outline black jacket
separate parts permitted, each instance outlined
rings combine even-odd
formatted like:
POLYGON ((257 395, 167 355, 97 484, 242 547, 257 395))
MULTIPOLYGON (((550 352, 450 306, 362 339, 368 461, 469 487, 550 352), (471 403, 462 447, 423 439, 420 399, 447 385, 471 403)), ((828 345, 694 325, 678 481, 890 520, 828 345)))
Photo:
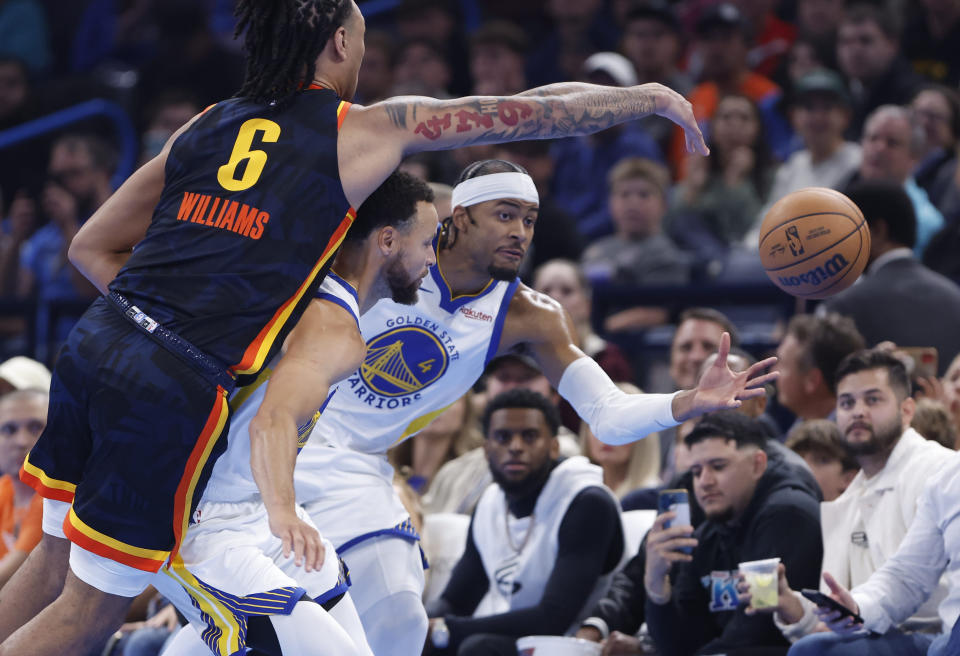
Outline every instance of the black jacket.
POLYGON ((686 656, 693 654, 735 653, 742 649, 769 648, 769 653, 786 653, 789 644, 774 624, 770 614, 747 615, 737 601, 734 576, 739 563, 779 556, 786 566, 792 588, 817 588, 823 553, 819 516, 818 490, 779 459, 772 459, 758 484, 751 501, 741 518, 725 522, 707 520, 694 531, 698 542, 691 563, 681 563, 675 566, 672 602, 662 606, 645 601, 646 622, 662 656, 686 656))

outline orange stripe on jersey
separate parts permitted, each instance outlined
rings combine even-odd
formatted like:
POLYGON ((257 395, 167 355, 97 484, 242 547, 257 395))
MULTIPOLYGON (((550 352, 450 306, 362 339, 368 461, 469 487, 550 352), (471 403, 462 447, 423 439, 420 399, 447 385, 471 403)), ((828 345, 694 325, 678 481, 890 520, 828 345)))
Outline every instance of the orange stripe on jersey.
POLYGON ((76 484, 51 478, 44 473, 41 469, 30 463, 29 454, 22 466, 19 474, 21 481, 33 488, 39 495, 45 498, 72 503, 75 494, 76 484))
POLYGON ((321 256, 307 278, 301 285, 293 296, 282 305, 245 351, 242 360, 238 363, 229 367, 230 372, 237 375, 243 375, 255 373, 261 368, 277 336, 297 305, 311 285, 328 260, 339 247, 356 216, 356 211, 351 207, 331 237, 321 256))
POLYGON ((99 532, 86 524, 75 514, 73 506, 71 507, 63 524, 64 533, 69 540, 88 551, 109 559, 134 568, 150 572, 158 572, 170 553, 163 550, 150 550, 130 545, 99 532))
POLYGON ((352 103, 344 101, 341 101, 338 106, 337 113, 337 124, 338 132, 341 128, 344 120, 349 110, 352 106, 352 103))
POLYGON ((218 386, 216 400, 202 431, 196 442, 185 467, 183 476, 178 485, 174 501, 173 526, 175 541, 172 553, 176 557, 182 538, 187 529, 192 502, 201 473, 209 458, 210 453, 223 431, 229 412, 229 406, 226 399, 227 393, 223 387, 218 386))

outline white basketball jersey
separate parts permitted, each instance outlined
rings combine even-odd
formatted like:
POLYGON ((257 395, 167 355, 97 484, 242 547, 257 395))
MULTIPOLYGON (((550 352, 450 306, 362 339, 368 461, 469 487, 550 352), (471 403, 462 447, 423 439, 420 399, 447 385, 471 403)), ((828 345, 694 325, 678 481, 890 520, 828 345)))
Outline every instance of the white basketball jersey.
MULTIPOLYGON (((492 615, 532 607, 539 603, 556 562, 559 528, 573 499, 587 487, 603 487, 602 469, 580 455, 565 460, 555 467, 537 500, 532 515, 518 519, 508 512, 505 495, 498 485, 491 483, 479 501, 473 518, 472 535, 490 583, 489 591, 478 608, 478 616, 492 615)), ((610 572, 600 577, 590 596, 584 602, 580 615, 570 629, 575 631, 594 604, 606 591, 612 576, 610 572)), ((610 492, 612 500, 619 507, 616 497, 610 492)))
MULTIPOLYGON (((226 451, 216 460, 202 498, 206 502, 240 502, 253 500, 259 497, 259 490, 253 478, 250 462, 251 457, 250 446, 249 423, 256 414, 265 395, 269 377, 280 357, 279 353, 261 372, 254 383, 237 390, 231 399, 231 420, 226 451)), ((315 297, 340 305, 359 321, 358 299, 356 290, 341 278, 331 272, 326 276, 315 297)), ((317 417, 316 414, 310 424, 297 428, 300 435, 299 446, 301 450, 317 417)), ((327 404, 335 394, 335 389, 331 389, 327 404)))
POLYGON ((520 281, 492 281, 477 294, 453 298, 438 266, 433 266, 421 285, 418 302, 411 307, 383 299, 361 317, 360 325, 368 350, 360 369, 339 384, 337 393, 326 407, 298 461, 296 476, 298 499, 310 499, 316 496, 311 479, 327 477, 330 473, 323 451, 331 447, 368 454, 383 454, 392 446, 416 433, 469 390, 497 351, 509 303, 520 281))

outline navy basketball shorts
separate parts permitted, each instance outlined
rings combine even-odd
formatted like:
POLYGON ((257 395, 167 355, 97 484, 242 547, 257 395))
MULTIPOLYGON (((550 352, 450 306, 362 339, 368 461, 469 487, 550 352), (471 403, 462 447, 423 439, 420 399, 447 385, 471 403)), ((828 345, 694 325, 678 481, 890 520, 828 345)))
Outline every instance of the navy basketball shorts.
POLYGON ((215 378, 132 323, 109 301, 100 297, 72 330, 60 353, 52 378, 47 426, 21 468, 20 477, 45 498, 72 503, 63 525, 64 534, 76 545, 92 553, 139 570, 155 573, 175 552, 199 500, 215 460, 225 449, 229 423, 228 390, 215 378))

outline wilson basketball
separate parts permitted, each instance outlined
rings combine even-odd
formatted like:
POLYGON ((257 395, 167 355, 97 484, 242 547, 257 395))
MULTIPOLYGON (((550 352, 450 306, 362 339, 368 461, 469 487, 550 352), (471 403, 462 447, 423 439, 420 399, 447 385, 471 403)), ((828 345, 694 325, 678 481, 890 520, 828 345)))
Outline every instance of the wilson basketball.
POLYGON ((798 298, 821 299, 834 295, 852 285, 863 271, 867 263, 871 244, 869 229, 859 208, 845 195, 829 188, 810 187, 786 195, 770 208, 763 220, 759 240, 759 253, 763 267, 776 286, 798 298))

